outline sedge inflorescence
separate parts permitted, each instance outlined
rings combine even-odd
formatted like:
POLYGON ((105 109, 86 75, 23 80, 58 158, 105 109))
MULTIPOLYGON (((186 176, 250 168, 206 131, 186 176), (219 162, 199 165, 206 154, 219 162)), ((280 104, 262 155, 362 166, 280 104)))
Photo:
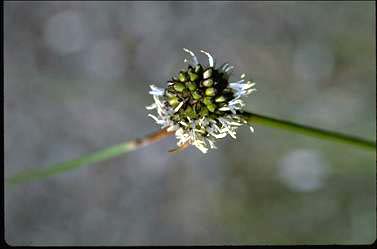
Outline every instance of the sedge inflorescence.
MULTIPOLYGON (((149 110, 156 109, 158 116, 149 114, 158 124, 170 131, 175 131, 176 138, 178 139, 177 146, 182 147, 189 145, 194 145, 205 154, 209 148, 216 149, 215 141, 225 137, 229 134, 231 137, 236 138, 236 129, 243 124, 247 123, 239 113, 244 108, 245 104, 241 97, 248 95, 255 91, 254 82, 245 80, 245 74, 242 74, 240 80, 235 82, 229 82, 230 75, 233 67, 226 63, 216 67, 214 58, 208 52, 201 50, 208 58, 208 65, 200 64, 195 54, 187 48, 183 50, 191 55, 191 60, 184 59, 189 64, 187 69, 180 71, 177 76, 168 81, 165 89, 152 85, 150 93, 154 99, 154 103, 146 108, 149 110)), ((250 129, 253 133, 253 129, 250 125, 250 129)))

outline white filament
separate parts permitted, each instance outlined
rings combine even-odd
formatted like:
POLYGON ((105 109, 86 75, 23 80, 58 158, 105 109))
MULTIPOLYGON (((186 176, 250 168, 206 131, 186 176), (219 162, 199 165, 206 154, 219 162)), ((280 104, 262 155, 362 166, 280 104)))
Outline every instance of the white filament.
POLYGON ((209 53, 205 51, 201 50, 199 51, 207 55, 209 63, 209 66, 212 67, 214 66, 214 60, 210 53, 209 53))
MULTIPOLYGON (((194 53, 191 51, 185 48, 183 48, 183 50, 191 55, 193 61, 195 66, 199 64, 198 61, 198 60, 194 53)), ((186 58, 184 62, 187 62, 187 60, 186 58)))

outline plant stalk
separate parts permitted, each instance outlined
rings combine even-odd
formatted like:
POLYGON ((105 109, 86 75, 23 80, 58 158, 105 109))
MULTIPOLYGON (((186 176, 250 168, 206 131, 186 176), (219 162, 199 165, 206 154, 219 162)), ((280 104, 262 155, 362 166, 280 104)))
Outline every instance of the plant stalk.
POLYGON ((46 168, 39 168, 28 170, 23 171, 5 180, 5 182, 11 185, 30 181, 35 180, 49 176, 55 175, 69 170, 75 169, 81 166, 103 161, 143 147, 158 141, 163 138, 171 135, 175 132, 169 132, 165 129, 163 129, 146 136, 141 139, 137 139, 127 142, 116 145, 75 159, 52 165, 51 165, 46 168))
POLYGON ((361 148, 376 151, 376 144, 375 142, 356 137, 335 132, 321 129, 299 124, 262 115, 252 113, 248 112, 243 112, 239 114, 241 114, 247 122, 251 125, 255 124, 260 125, 281 129, 293 132, 299 134, 305 135, 317 138, 334 142, 352 145, 361 148))

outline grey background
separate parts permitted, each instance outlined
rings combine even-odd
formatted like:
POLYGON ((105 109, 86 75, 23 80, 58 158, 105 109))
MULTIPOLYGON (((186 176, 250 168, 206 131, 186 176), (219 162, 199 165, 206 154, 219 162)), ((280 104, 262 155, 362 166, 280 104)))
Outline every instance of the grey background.
MULTIPOLYGON (((227 61, 236 66, 235 77, 244 72, 256 81, 258 91, 246 99, 247 109, 254 112, 375 140, 376 114, 375 2, 182 2, 4 2, 5 98, 5 178, 22 170, 43 166, 66 160, 144 135, 160 128, 148 116, 144 107, 153 102, 148 90, 151 83, 163 87, 168 79, 185 66, 183 46, 198 52, 202 48, 213 54, 219 63, 227 61)), ((218 142, 219 149, 204 155, 193 147, 173 156, 166 151, 176 146, 173 137, 118 158, 38 181, 5 189, 5 241, 12 245, 174 245, 229 244, 357 244, 372 243, 376 238, 376 186, 375 153, 256 125, 254 135, 245 127, 239 128, 237 141, 229 137, 218 142)))

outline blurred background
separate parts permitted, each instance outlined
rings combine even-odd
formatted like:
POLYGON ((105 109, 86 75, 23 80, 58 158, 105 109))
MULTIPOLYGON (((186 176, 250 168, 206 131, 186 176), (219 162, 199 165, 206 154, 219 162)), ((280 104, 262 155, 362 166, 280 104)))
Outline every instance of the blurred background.
MULTIPOLYGON (((197 52, 201 49, 207 50, 221 63, 227 61, 235 66, 234 78, 244 72, 256 81, 258 91, 246 99, 248 111, 375 140, 376 134, 376 80, 375 3, 371 2, 171 2, 4 2, 5 102, 5 178, 22 170, 40 167, 70 159, 159 130, 144 107, 154 102, 148 92, 151 83, 164 87, 169 78, 185 67, 183 46, 197 52)), ((204 155, 193 147, 174 155, 166 152, 176 146, 174 137, 117 158, 35 182, 5 189, 5 239, 9 245, 186 245, 293 244, 371 244, 376 238, 376 154, 346 145, 332 143, 280 130, 255 125, 254 135, 245 127, 239 128, 237 141, 229 137, 218 142, 218 149, 204 155)), ((207 60, 201 54, 200 61, 207 60)))

